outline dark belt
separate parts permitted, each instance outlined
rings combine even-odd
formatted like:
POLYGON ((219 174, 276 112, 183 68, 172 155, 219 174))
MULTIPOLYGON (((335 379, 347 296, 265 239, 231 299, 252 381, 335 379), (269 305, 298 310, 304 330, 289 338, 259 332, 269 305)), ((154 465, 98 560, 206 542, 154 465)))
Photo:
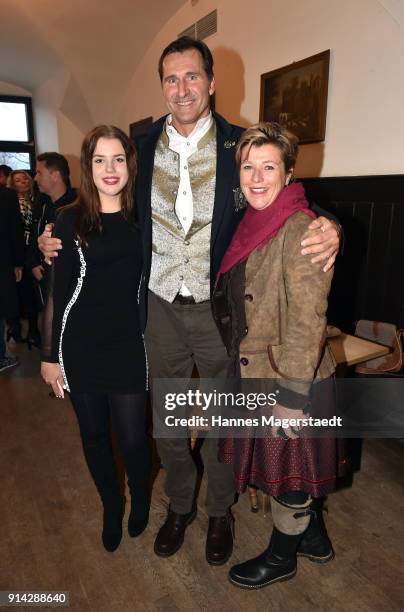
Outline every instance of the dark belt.
MULTIPOLYGON (((178 292, 173 301, 173 303, 177 303, 183 305, 189 305, 196 304, 195 298, 191 295, 187 296, 182 295, 178 292)), ((202 302, 198 302, 199 304, 209 302, 209 300, 205 300, 202 302)))

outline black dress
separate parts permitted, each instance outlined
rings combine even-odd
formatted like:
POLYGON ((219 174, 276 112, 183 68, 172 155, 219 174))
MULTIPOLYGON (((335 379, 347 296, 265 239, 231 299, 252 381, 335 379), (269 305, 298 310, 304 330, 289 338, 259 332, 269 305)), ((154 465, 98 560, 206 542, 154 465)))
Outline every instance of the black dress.
POLYGON ((133 223, 126 220, 121 213, 101 213, 102 232, 94 231, 87 236, 87 245, 79 245, 75 232, 75 213, 71 210, 58 215, 54 234, 62 240, 63 247, 55 259, 50 272, 48 296, 44 314, 42 360, 52 362, 59 362, 64 377, 65 389, 77 393, 116 393, 129 394, 143 392, 147 389, 147 365, 144 344, 139 323, 138 308, 138 297, 142 273, 140 232, 133 223))

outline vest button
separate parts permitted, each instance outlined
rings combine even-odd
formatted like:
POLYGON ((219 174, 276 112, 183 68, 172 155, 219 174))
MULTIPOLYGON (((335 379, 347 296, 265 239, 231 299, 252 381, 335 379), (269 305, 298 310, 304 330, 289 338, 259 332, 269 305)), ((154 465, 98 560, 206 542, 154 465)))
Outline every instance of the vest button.
POLYGON ((185 245, 187 245, 187 247, 190 243, 190 241, 189 240, 185 240, 185 245))
POLYGON ((184 261, 185 264, 188 264, 189 263, 189 259, 187 258, 185 258, 184 261))
POLYGON ((240 359, 240 363, 245 366, 248 365, 249 361, 247 358, 243 357, 240 359))
POLYGON ((246 326, 244 330, 245 335, 249 334, 248 333, 248 326, 246 326))
POLYGON ((251 302, 253 301, 253 295, 251 294, 245 294, 245 300, 251 302))
POLYGON ((180 275, 179 278, 181 280, 183 280, 183 275, 180 275))

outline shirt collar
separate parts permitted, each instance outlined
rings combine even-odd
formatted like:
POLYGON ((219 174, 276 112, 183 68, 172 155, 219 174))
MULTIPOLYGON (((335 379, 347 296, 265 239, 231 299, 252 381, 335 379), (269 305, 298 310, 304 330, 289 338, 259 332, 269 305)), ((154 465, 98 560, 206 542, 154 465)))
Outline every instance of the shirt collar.
POLYGON ((166 132, 169 139, 170 145, 174 142, 183 142, 188 141, 197 144, 202 137, 207 133, 213 123, 213 119, 212 112, 208 112, 210 113, 205 117, 200 118, 197 122, 191 134, 186 137, 181 135, 175 128, 172 124, 172 116, 171 114, 167 117, 165 127, 166 132))

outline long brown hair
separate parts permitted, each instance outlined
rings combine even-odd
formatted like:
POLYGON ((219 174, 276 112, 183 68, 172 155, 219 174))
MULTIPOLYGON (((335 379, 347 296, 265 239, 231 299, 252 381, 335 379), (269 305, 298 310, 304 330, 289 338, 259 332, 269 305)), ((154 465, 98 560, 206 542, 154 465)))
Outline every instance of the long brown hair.
POLYGON ((92 172, 92 160, 97 143, 100 138, 116 139, 120 141, 125 152, 128 172, 128 181, 121 193, 121 210, 124 217, 129 220, 133 219, 134 197, 134 187, 137 170, 137 160, 136 151, 133 143, 127 135, 117 127, 109 125, 100 125, 91 130, 85 137, 82 144, 80 161, 81 169, 81 178, 79 191, 77 199, 73 204, 63 208, 65 209, 73 209, 77 212, 76 225, 76 231, 80 241, 86 243, 86 235, 93 230, 102 231, 102 224, 100 212, 101 205, 98 191, 95 185, 92 172))

